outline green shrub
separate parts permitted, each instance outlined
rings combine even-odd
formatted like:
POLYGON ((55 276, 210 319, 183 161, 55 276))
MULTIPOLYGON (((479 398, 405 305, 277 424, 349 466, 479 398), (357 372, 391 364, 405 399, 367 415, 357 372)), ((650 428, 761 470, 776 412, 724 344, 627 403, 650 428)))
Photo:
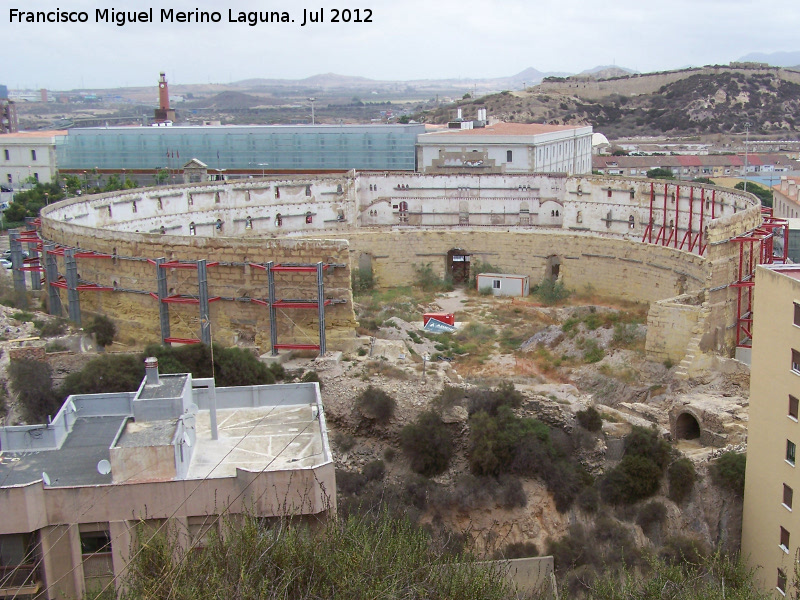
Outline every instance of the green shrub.
POLYGON ((347 452, 352 449, 356 445, 356 441, 354 437, 344 432, 338 431, 333 434, 333 441, 338 450, 342 452, 347 452))
POLYGON ((634 455, 625 455, 620 464, 606 473, 600 483, 600 492, 605 501, 614 504, 631 504, 655 494, 658 490, 662 472, 658 465, 646 457, 634 455))
POLYGON ((575 415, 579 425, 585 429, 592 432, 597 432, 601 430, 603 421, 598 411, 594 407, 590 406, 585 409, 577 412, 575 415))
POLYGON ((713 482, 719 486, 731 490, 739 496, 743 497, 745 485, 746 455, 731 451, 727 451, 712 463, 710 470, 713 482))
POLYGON ((104 348, 112 344, 117 332, 116 327, 112 320, 104 315, 95 315, 89 323, 90 324, 84 326, 84 330, 89 333, 94 335, 98 346, 104 348))
POLYGON ((537 546, 532 542, 516 542, 507 545, 503 549, 496 552, 493 557, 496 560, 509 560, 521 558, 538 557, 539 553, 537 546))
POLYGON ((33 320, 34 325, 38 330, 41 337, 47 338, 62 335, 66 332, 68 323, 64 318, 55 318, 54 319, 44 320, 33 320))
POLYGON ((362 473, 368 482, 382 480, 385 475, 386 469, 383 461, 378 459, 369 462, 362 468, 362 473))
POLYGON ((337 469, 336 472, 336 487, 338 492, 343 495, 355 495, 362 491, 362 490, 367 483, 367 478, 361 473, 337 469))
POLYGON ((351 271, 352 287, 353 292, 357 294, 362 294, 373 290, 375 286, 375 282, 372 270, 370 269, 360 269, 356 268, 351 271))
POLYGON ((673 536, 666 539, 659 550, 659 557, 668 564, 687 567, 688 566, 699 566, 709 554, 709 550, 702 541, 686 536, 673 536))
POLYGON ((396 457, 396 453, 395 449, 391 447, 388 447, 384 449, 383 453, 383 457, 386 462, 390 462, 391 464, 396 457))
POLYGON ((370 385, 360 393, 356 400, 356 407, 363 417, 382 425, 389 423, 393 417, 396 406, 396 402, 393 397, 380 388, 370 385))
POLYGON ((663 470, 669 462, 671 454, 671 449, 669 443, 659 436, 655 428, 646 428, 638 426, 634 426, 629 434, 625 438, 625 455, 631 455, 643 457, 648 459, 655 463, 659 469, 663 470))
POLYGON ((666 507, 662 503, 655 501, 651 501, 641 507, 637 516, 636 522, 649 537, 651 537, 660 530, 663 523, 666 519, 667 513, 666 507))
POLYGON ((59 389, 59 393, 63 399, 72 394, 83 394, 125 392, 136 391, 145 375, 143 359, 139 356, 134 354, 103 354, 92 360, 84 366, 82 370, 68 375, 59 389))
POLYGON ((675 461, 669 466, 668 473, 669 490, 668 497, 677 503, 681 503, 691 492, 697 477, 694 465, 688 458, 682 458, 675 461))
MULTIPOLYGON (((473 414, 480 411, 483 411, 494 417, 501 406, 506 406, 512 408, 519 408, 522 404, 524 398, 521 392, 516 389, 513 383, 509 382, 504 382, 495 388, 490 389, 482 388, 472 389, 467 392, 469 414, 473 414)), ((460 388, 449 388, 453 392, 447 391, 448 394, 452 394, 456 396, 463 397, 464 393, 460 388)), ((445 391, 443 389, 442 396, 444 397, 445 391)))
POLYGON ((583 359, 588 364, 596 363, 600 361, 605 357, 605 352, 594 339, 588 339, 584 342, 583 359))
POLYGON ((215 384, 222 387, 274 384, 275 378, 269 368, 263 363, 249 350, 234 347, 222 348, 214 347, 215 384))
POLYGON ((34 322, 34 314, 26 311, 18 311, 11 314, 11 318, 16 320, 20 322, 34 322))
POLYGON ((285 369, 282 364, 276 362, 272 362, 267 365, 267 367, 273 376, 274 380, 279 381, 277 380, 283 381, 286 377, 286 373, 285 369))
POLYGON ((69 350, 67 346, 60 342, 48 342, 45 347, 45 351, 48 353, 64 352, 69 350))
POLYGON ((586 486, 579 494, 576 500, 579 508, 583 511, 589 514, 593 514, 596 513, 599 507, 600 498, 597 489, 593 486, 586 486))
POLYGON ((415 277, 415 286, 426 292, 436 292, 453 291, 453 286, 452 281, 446 277, 442 278, 435 274, 431 264, 414 265, 415 277))
POLYGON ((542 280, 538 286, 533 290, 533 294, 535 294, 544 305, 554 305, 566 299, 571 295, 571 291, 567 289, 561 281, 555 281, 548 278, 542 280))
POLYGON ((11 387, 17 396, 21 417, 27 423, 31 424, 46 423, 48 416, 55 416, 62 404, 61 400, 53 390, 52 383, 52 369, 48 363, 34 360, 11 360, 8 367, 8 373, 11 387))
POLYGON ((444 472, 448 468, 453 449, 451 435, 446 425, 438 414, 431 411, 427 411, 420 414, 414 423, 404 426, 400 433, 400 439, 402 448, 409 458, 411 469, 415 472, 427 476, 433 476, 444 472))

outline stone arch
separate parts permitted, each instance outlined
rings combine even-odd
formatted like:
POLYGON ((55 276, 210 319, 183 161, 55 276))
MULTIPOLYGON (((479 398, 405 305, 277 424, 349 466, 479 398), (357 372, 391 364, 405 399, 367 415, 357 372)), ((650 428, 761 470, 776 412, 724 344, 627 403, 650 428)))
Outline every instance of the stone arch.
POLYGON ((552 255, 547 258, 546 274, 546 278, 552 280, 550 281, 555 281, 559 278, 560 272, 561 261, 559 255, 552 255))
POLYGON ((701 428, 698 420, 691 412, 684 412, 679 414, 675 423, 675 433, 677 439, 691 440, 700 439, 701 435, 701 428))

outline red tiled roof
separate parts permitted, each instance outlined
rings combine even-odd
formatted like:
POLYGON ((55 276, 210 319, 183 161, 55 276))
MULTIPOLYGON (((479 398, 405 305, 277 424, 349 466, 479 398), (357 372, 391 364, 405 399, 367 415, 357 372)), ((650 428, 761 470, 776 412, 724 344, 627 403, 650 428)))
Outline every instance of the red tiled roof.
POLYGON ((677 157, 679 162, 683 166, 702 166, 702 161, 700 156, 694 155, 681 155, 677 157))

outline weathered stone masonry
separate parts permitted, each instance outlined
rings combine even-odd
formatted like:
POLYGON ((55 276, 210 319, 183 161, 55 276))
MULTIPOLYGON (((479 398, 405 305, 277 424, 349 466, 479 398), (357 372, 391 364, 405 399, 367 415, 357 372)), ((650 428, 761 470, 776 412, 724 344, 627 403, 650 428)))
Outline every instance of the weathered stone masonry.
MULTIPOLYGON (((266 297, 266 274, 248 263, 325 263, 346 265, 325 272, 325 297, 347 301, 325 309, 330 348, 347 346, 353 339, 355 322, 350 285, 350 265, 371 268, 382 287, 411 283, 415 266, 429 263, 437 273, 446 274, 448 252, 458 250, 507 272, 529 275, 534 282, 555 275, 571 288, 591 287, 600 293, 652 304, 647 347, 652 357, 679 361, 701 326, 705 348, 730 353, 735 310, 729 284, 736 280, 739 246, 729 241, 761 224, 760 206, 752 195, 705 186, 607 177, 566 177, 562 175, 435 175, 352 172, 346 176, 301 176, 146 189, 68 200, 42 211, 41 237, 50 242, 111 255, 105 259, 77 259, 81 280, 115 288, 113 292, 80 292, 81 310, 108 314, 119 323, 122 340, 157 341, 159 337, 158 303, 147 292, 156 292, 156 267, 146 259, 219 261, 208 269, 209 295, 227 298, 210 304, 213 339, 226 344, 245 343, 269 351, 268 309, 246 300, 266 297), (699 299, 691 304, 661 302, 690 292, 699 299)), ((315 311, 286 310, 278 319, 280 340, 314 341, 317 324, 315 311)), ((304 273, 281 273, 275 280, 279 298, 316 298, 316 280, 304 273)), ((195 305, 170 305, 170 330, 173 337, 196 337, 200 318, 195 305)), ((197 272, 171 268, 167 277, 170 294, 191 296, 197 292, 197 272)), ((59 257, 59 274, 64 272, 63 258, 59 257)))

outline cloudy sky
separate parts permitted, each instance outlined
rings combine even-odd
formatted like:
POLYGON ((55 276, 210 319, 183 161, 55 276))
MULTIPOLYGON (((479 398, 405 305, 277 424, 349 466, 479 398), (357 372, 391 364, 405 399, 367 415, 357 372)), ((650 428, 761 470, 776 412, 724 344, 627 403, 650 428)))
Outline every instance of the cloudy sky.
POLYGON ((707 64, 725 64, 751 52, 800 51, 800 4, 795 0, 672 0, 666 3, 649 0, 377 0, 155 0, 0 0, 0 31, 6 56, 0 82, 12 88, 70 89, 152 85, 159 71, 165 70, 171 83, 223 83, 251 78, 301 78, 327 72, 380 79, 477 78, 510 76, 530 66, 542 71, 578 72, 598 65, 614 64, 644 72, 707 64), (11 23, 11 10, 50 11, 86 11, 88 23, 11 23), (155 22, 118 25, 96 21, 96 10, 139 11, 152 8, 155 22), (160 23, 160 11, 218 11, 222 21, 212 24, 160 23), (229 22, 229 10, 235 18, 240 11, 287 11, 294 23, 263 23, 256 26, 229 22), (372 10, 371 23, 331 23, 334 8, 372 10), (326 23, 301 26, 304 9, 314 13, 322 7, 326 23))

